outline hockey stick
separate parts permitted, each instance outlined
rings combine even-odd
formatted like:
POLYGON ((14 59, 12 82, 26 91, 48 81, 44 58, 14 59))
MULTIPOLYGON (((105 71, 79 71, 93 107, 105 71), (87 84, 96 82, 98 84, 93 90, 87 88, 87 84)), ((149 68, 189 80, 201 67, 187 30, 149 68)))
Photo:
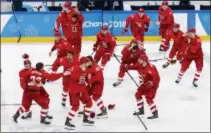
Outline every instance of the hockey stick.
POLYGON ((14 4, 12 2, 12 9, 14 17, 16 23, 16 27, 17 27, 19 33, 19 37, 17 41, 18 44, 19 42, 20 41, 22 36, 21 33, 20 28, 18 23, 18 19, 14 9, 14 4))
MULTIPOLYGON (((131 78, 136 85, 138 87, 139 87, 138 83, 137 83, 128 71, 126 71, 126 72, 130 78, 131 78)), ((115 55, 117 54, 113 54, 113 55, 120 64, 121 64, 121 63, 117 56, 115 55)))
POLYGON ((148 131, 148 129, 145 124, 142 120, 139 115, 136 115, 144 127, 146 131, 147 129, 148 131))

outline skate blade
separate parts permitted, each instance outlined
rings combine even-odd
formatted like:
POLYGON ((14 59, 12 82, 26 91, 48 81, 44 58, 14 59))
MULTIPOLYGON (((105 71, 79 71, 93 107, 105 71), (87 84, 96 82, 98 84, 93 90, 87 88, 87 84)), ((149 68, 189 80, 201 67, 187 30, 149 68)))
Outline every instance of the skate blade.
POLYGON ((105 119, 109 117, 106 115, 104 116, 97 116, 97 119, 105 119))
POLYGON ((13 124, 18 124, 18 120, 16 123, 13 118, 10 118, 10 120, 12 123, 13 124))
POLYGON ((94 126, 94 124, 84 123, 82 124, 85 126, 94 126))
POLYGON ((83 117, 83 115, 82 114, 78 114, 78 117, 83 117))
POLYGON ((71 130, 75 130, 75 127, 73 127, 65 126, 64 129, 71 130))

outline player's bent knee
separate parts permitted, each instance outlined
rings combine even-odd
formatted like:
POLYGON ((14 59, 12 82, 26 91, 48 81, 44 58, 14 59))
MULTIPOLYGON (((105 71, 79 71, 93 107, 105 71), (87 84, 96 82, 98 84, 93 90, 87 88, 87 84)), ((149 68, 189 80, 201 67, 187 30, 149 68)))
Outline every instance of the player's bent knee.
POLYGON ((76 112, 79 110, 79 106, 72 106, 71 110, 74 110, 76 112))

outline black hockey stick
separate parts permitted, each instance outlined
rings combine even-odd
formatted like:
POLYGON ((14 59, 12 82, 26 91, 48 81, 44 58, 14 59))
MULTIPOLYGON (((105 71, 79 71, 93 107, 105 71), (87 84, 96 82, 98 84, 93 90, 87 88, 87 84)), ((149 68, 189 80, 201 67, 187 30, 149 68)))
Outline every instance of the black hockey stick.
POLYGON ((142 120, 139 115, 136 115, 144 127, 146 131, 147 130, 148 130, 147 126, 145 124, 142 120))
MULTIPOLYGON (((139 87, 138 83, 137 83, 128 71, 125 72, 128 74, 128 75, 133 81, 136 85, 138 87, 139 87)), ((121 64, 120 60, 118 58, 114 53, 113 55, 120 64, 121 64)))
POLYGON ((17 27, 19 33, 19 37, 17 41, 17 43, 19 43, 21 39, 22 35, 21 34, 20 28, 18 23, 18 19, 14 9, 14 4, 12 2, 12 9, 14 17, 16 23, 16 27, 17 27))

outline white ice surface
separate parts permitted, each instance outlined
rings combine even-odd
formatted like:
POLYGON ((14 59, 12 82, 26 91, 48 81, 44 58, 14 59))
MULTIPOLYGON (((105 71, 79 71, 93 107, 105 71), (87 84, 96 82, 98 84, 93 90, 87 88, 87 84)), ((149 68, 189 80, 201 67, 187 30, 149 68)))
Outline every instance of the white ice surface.
MULTIPOLYGON (((171 66, 167 69, 162 69, 162 65, 165 61, 152 62, 154 63, 159 71, 161 78, 160 86, 155 99, 159 112, 159 119, 155 120, 147 120, 146 117, 151 115, 147 105, 146 108, 147 110, 143 120, 150 131, 156 131, 160 132, 167 131, 210 131, 210 43, 204 41, 203 45, 204 55, 204 67, 201 76, 198 89, 192 86, 192 82, 195 70, 195 65, 193 62, 190 68, 185 74, 180 84, 174 84, 181 66, 178 64, 171 66)), ((40 118, 40 107, 34 104, 31 108, 33 114, 32 119, 24 121, 20 119, 18 125, 13 124, 10 119, 19 107, 17 106, 13 106, 9 104, 21 104, 22 90, 19 85, 18 71, 23 68, 22 53, 28 53, 34 66, 34 64, 39 61, 43 62, 46 64, 51 64, 56 56, 49 57, 48 54, 52 46, 51 44, 37 43, 27 45, 21 44, 9 44, 1 45, 1 67, 2 71, 1 76, 1 131, 11 132, 12 131, 31 132, 35 131, 40 132, 51 131, 60 132, 67 131, 63 127, 69 108, 62 108, 60 103, 61 101, 61 95, 62 89, 61 80, 46 84, 45 87, 49 94, 51 99, 49 113, 53 115, 54 118, 51 126, 46 127, 39 124, 40 118)), ((95 127, 86 127, 82 126, 82 119, 76 116, 73 122, 77 127, 75 131, 87 131, 85 132, 94 131, 113 131, 130 132, 128 131, 140 132, 145 131, 139 119, 131 114, 136 110, 136 101, 134 95, 137 88, 131 79, 126 75, 123 83, 119 86, 115 88, 111 85, 116 81, 119 67, 119 64, 114 57, 108 63, 104 72, 105 82, 104 93, 102 98, 105 104, 116 104, 115 109, 109 111, 109 118, 95 121, 95 127)), ((145 45, 149 58, 151 59, 164 58, 163 54, 157 52, 159 43, 146 43, 145 45)), ((82 55, 87 55, 92 53, 92 46, 93 42, 84 42, 83 44, 82 55)), ((123 46, 118 46, 115 51, 119 55, 123 46)), ((136 72, 131 72, 134 78, 138 81, 138 77, 136 72)))

